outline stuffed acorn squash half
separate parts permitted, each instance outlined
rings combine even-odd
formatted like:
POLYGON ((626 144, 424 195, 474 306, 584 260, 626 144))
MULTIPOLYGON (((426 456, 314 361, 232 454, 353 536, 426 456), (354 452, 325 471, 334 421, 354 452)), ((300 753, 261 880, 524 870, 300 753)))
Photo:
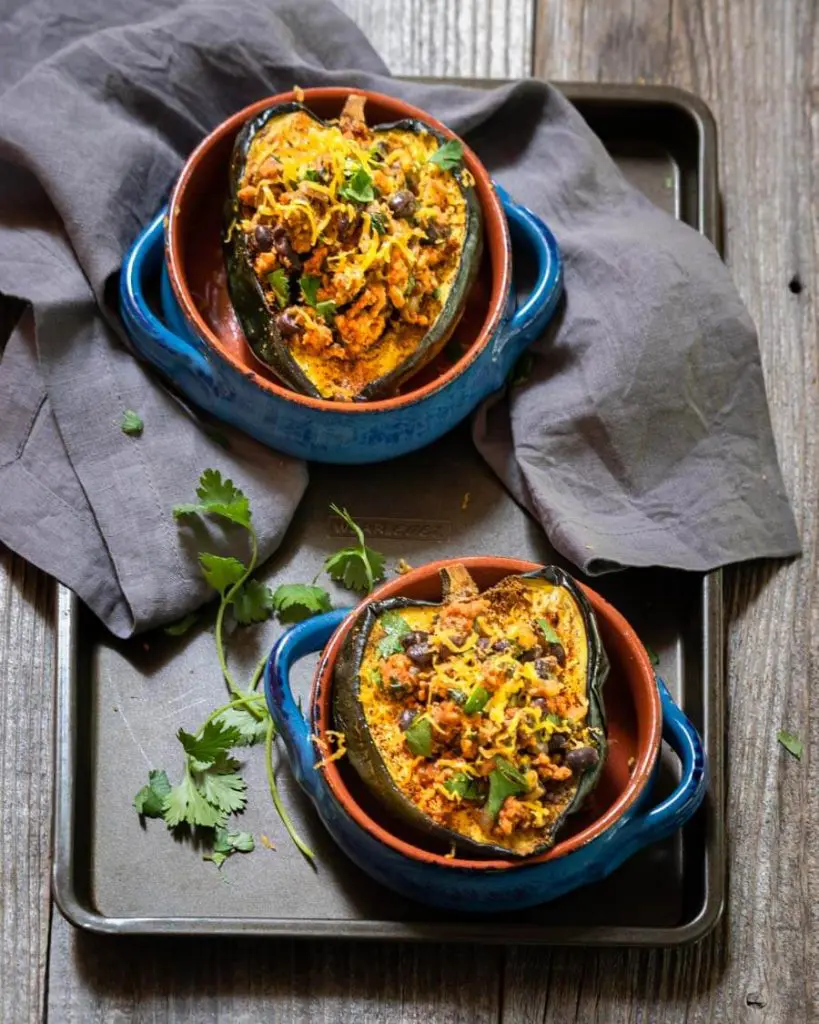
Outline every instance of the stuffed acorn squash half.
POLYGON ((424 833, 452 844, 463 852, 526 857, 549 849, 567 815, 577 809, 598 780, 606 749, 601 690, 609 668, 591 607, 576 583, 558 567, 548 567, 530 574, 508 577, 481 594, 465 568, 456 564, 442 571, 443 603, 431 604, 396 598, 368 606, 346 640, 335 668, 333 700, 335 726, 345 734, 349 762, 386 809, 424 833))
POLYGON ((309 396, 342 401, 370 400, 393 395, 400 384, 440 353, 461 316, 478 267, 482 243, 482 219, 472 176, 463 164, 462 144, 413 119, 369 127, 364 117, 365 97, 351 94, 338 120, 322 120, 298 101, 273 107, 252 118, 237 135, 232 155, 224 243, 228 287, 234 309, 253 353, 293 389, 309 396))

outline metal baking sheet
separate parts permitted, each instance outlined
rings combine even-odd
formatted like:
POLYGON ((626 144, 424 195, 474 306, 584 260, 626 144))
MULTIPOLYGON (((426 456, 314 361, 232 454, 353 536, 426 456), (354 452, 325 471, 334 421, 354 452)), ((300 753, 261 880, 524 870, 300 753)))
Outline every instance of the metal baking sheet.
MULTIPOLYGON (((598 945, 676 945, 700 938, 719 920, 724 895, 722 595, 721 573, 703 576, 662 570, 640 570, 598 578, 591 583, 621 609, 660 658, 660 671, 675 697, 703 734, 711 767, 709 794, 701 811, 679 835, 641 852, 607 880, 534 910, 490 917, 458 916, 411 903, 374 884, 337 850, 281 761, 277 778, 298 829, 317 852, 318 868, 313 871, 290 843, 268 799, 261 748, 249 750, 244 770, 250 796, 242 827, 271 836, 277 847, 231 858, 220 873, 187 843, 176 842, 158 820, 141 826, 130 802, 152 767, 165 767, 173 778, 182 768, 176 729, 197 727, 209 711, 225 699, 208 623, 178 639, 157 632, 122 643, 112 638, 64 587, 59 590, 53 893, 63 913, 78 927, 104 933, 239 934, 598 945)), ((476 453, 464 426, 430 448, 381 467, 312 467, 310 489, 283 544, 262 575, 277 582, 312 580, 326 554, 339 546, 340 523, 327 512, 330 501, 348 506, 392 566, 402 557, 415 566, 438 557, 487 553, 557 562, 540 528, 514 502, 476 453)), ((564 85, 564 91, 586 117, 630 179, 654 201, 718 242, 715 125, 702 102, 669 88, 564 85)), ((270 622, 237 638, 236 668, 248 671, 280 630, 270 622)), ((674 783, 676 761, 664 750, 659 790, 674 783)), ((314 660, 303 663, 297 685, 306 696, 314 660)), ((349 593, 333 594, 337 607, 349 602, 349 593)))

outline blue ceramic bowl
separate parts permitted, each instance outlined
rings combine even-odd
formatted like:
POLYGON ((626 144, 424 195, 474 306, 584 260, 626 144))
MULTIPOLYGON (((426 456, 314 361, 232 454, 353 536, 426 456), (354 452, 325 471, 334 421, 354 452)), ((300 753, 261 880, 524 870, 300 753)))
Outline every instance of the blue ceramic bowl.
POLYGON ((512 241, 513 266, 528 263, 535 281, 527 297, 519 303, 514 280, 496 329, 478 351, 470 350, 458 363, 453 374, 399 398, 373 403, 334 403, 298 396, 266 377, 260 363, 254 371, 240 368, 225 352, 195 330, 178 303, 164 262, 166 209, 139 235, 123 262, 120 284, 120 311, 134 349, 202 409, 248 433, 274 449, 305 459, 334 463, 359 464, 386 460, 428 445, 468 416, 484 398, 501 387, 522 351, 545 330, 562 293, 562 264, 556 241, 547 227, 529 210, 513 201, 502 189, 496 188, 505 212, 512 241), (153 308, 147 297, 159 282, 161 317, 153 308))
MULTIPOLYGON (((531 861, 490 862, 449 860, 391 836, 388 822, 374 821, 327 777, 329 772, 339 773, 338 764, 316 769, 317 749, 312 737, 321 730, 322 706, 329 704, 328 682, 341 638, 361 611, 338 610, 308 620, 284 634, 271 651, 264 674, 267 703, 284 742, 293 773, 335 842, 362 870, 383 885, 417 901, 450 910, 488 912, 523 909, 552 900, 580 886, 602 879, 642 848, 672 834, 690 819, 704 798, 707 781, 706 760, 699 735, 660 679, 652 683, 650 670, 635 667, 630 651, 639 643, 627 623, 597 595, 593 595, 614 672, 634 677, 624 683, 636 696, 638 687, 657 686, 649 701, 642 697, 635 702, 637 716, 648 713, 639 709, 659 704, 662 737, 681 760, 680 780, 672 793, 657 803, 652 796, 661 733, 637 721, 625 726, 647 738, 654 749, 639 750, 630 781, 615 783, 623 789, 611 805, 578 834, 531 861), (326 651, 316 675, 308 722, 297 706, 291 690, 290 674, 296 661, 321 649, 326 651), (612 629, 622 629, 622 641, 612 638, 612 629), (609 610, 603 624, 598 610, 609 610), (650 681, 637 681, 639 672, 650 681), (570 850, 561 856, 560 847, 570 850)), ((609 738, 624 743, 615 714, 609 716, 609 738)), ((629 722, 630 712, 622 714, 622 721, 629 722)))

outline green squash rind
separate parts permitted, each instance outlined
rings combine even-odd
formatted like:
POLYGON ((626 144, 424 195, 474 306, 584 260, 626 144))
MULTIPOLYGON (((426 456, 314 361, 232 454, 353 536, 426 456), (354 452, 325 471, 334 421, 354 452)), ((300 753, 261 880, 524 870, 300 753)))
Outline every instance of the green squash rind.
POLYGON ((540 578, 568 590, 580 609, 588 644, 587 690, 589 703, 587 725, 594 730, 599 757, 597 764, 586 770, 580 778, 573 799, 555 823, 539 847, 527 854, 521 854, 497 844, 478 842, 437 824, 415 806, 395 785, 369 732, 359 694, 359 669, 364 657, 367 640, 378 618, 387 611, 400 611, 408 607, 437 607, 439 603, 396 598, 372 603, 366 607, 348 635, 336 661, 333 686, 333 712, 335 728, 345 734, 348 760, 364 783, 387 811, 429 837, 452 845, 464 853, 512 858, 528 859, 550 848, 568 816, 578 810, 597 783, 604 765, 607 749, 602 689, 609 671, 609 662, 600 637, 595 615, 585 595, 573 579, 559 567, 547 566, 529 573, 519 574, 522 578, 540 578))
MULTIPOLYGON (((268 305, 261 285, 254 272, 245 233, 236 227, 241 217, 241 204, 237 196, 247 157, 254 138, 274 118, 302 110, 320 125, 327 123, 302 104, 295 101, 270 107, 249 120, 236 135, 229 168, 229 193, 224 216, 223 250, 227 274, 227 284, 233 307, 252 352, 282 380, 297 392, 316 398, 323 397, 292 356, 276 325, 275 318, 279 310, 268 305)), ((456 326, 464 310, 469 292, 477 276, 483 248, 483 219, 480 205, 474 188, 463 185, 462 167, 452 172, 461 187, 466 200, 467 223, 459 268, 446 301, 438 317, 410 358, 394 370, 366 386, 353 401, 364 401, 387 397, 440 351, 456 326)), ((444 144, 451 139, 424 122, 416 119, 403 119, 395 122, 370 126, 374 133, 390 130, 426 131, 444 144)))

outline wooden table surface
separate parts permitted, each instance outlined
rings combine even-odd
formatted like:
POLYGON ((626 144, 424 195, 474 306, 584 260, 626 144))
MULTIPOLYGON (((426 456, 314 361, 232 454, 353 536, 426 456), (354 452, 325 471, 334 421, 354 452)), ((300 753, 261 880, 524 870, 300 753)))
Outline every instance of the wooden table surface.
POLYGON ((51 581, 5 550, 0 554, 0 1022, 174 1021, 483 1022, 767 1022, 797 1024, 819 1021, 819 602, 817 598, 817 415, 819 201, 819 6, 815 0, 361 0, 343 0, 341 6, 360 23, 395 72, 675 84, 704 96, 718 120, 727 261, 757 324, 776 441, 804 542, 805 556, 789 564, 755 564, 727 572, 729 898, 725 916, 716 931, 697 946, 681 951, 600 951, 232 941, 115 941, 74 932, 51 904, 49 892, 54 601, 51 581), (780 725, 798 732, 806 744, 802 762, 787 755, 774 738, 780 725))

